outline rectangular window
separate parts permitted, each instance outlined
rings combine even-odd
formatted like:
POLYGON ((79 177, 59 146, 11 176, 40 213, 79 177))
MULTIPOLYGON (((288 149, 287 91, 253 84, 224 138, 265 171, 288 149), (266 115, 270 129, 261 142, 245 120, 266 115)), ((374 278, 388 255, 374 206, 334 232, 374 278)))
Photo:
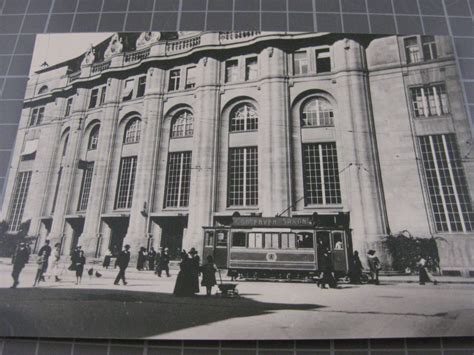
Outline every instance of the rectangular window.
POLYGON ((145 93, 146 85, 146 76, 141 76, 142 77, 139 77, 138 81, 137 96, 135 97, 143 97, 145 93))
POLYGON ((421 37, 423 53, 424 60, 432 60, 437 58, 438 57, 436 44, 434 36, 423 36, 421 37))
POLYGON ((248 233, 248 248, 255 248, 262 249, 263 247, 263 237, 262 233, 255 233, 251 232, 253 233, 248 233))
POLYGON ((232 235, 232 247, 245 247, 246 245, 246 233, 244 232, 233 232, 232 235))
POLYGON ((219 247, 227 247, 227 231, 217 231, 216 236, 216 246, 219 247))
POLYGON ((341 196, 338 167, 336 145, 333 141, 331 143, 303 144, 304 166, 305 205, 316 205, 341 204, 341 196))
POLYGON ((32 172, 30 171, 18 173, 13 191, 12 198, 10 205, 8 221, 9 223, 9 231, 18 231, 19 228, 22 221, 25 206, 30 183, 31 179, 32 172))
POLYGON ((55 192, 53 200, 52 208, 51 213, 54 213, 56 204, 60 186, 62 174, 62 167, 60 167, 57 176, 57 180, 56 185, 55 192))
POLYGON ((71 98, 68 98, 66 104, 65 117, 68 117, 71 113, 71 111, 73 100, 72 96, 71 98))
POLYGON ((308 60, 306 51, 303 51, 299 52, 295 52, 294 55, 293 69, 295 75, 307 74, 309 70, 308 65, 308 60))
POLYGON ((169 80, 168 91, 172 91, 179 90, 180 84, 180 69, 174 69, 176 70, 171 70, 170 73, 169 80))
POLYGON ((85 211, 87 208, 89 198, 90 194, 92 179, 93 174, 94 162, 86 162, 85 166, 83 170, 83 174, 80 193, 79 198, 78 207, 78 211, 85 211))
POLYGON ((102 86, 101 91, 99 103, 99 105, 103 105, 105 103, 106 91, 107 86, 103 85, 105 86, 102 86))
POLYGON ((313 233, 307 232, 300 232, 296 234, 297 247, 301 249, 301 248, 308 249, 306 248, 311 248, 311 250, 314 246, 313 239, 313 233))
POLYGON ((229 152, 229 169, 228 173, 229 181, 229 187, 228 204, 231 206, 258 206, 258 154, 257 147, 246 147, 244 148, 231 148, 229 152))
POLYGON ((431 204, 432 213, 437 232, 469 232, 473 230, 473 226, 474 216, 466 179, 464 173, 460 154, 453 134, 442 135, 420 136, 419 141, 426 184, 431 204))
POLYGON ((31 114, 30 123, 29 125, 32 126, 41 124, 44 116, 45 107, 38 107, 33 109, 31 114))
POLYGON ((42 122, 43 121, 45 108, 44 107, 40 107, 38 110, 38 115, 36 125, 40 125, 42 122))
POLYGON ((95 108, 97 105, 98 93, 99 89, 97 88, 96 88, 91 91, 91 95, 89 104, 89 108, 95 108))
POLYGON ((196 83, 196 67, 194 66, 187 68, 186 76, 186 80, 185 89, 190 89, 195 87, 196 83))
POLYGON ((214 247, 214 231, 206 231, 205 234, 205 246, 214 247))
POLYGON ((419 87, 411 88, 411 97, 413 109, 415 117, 423 117, 440 116, 449 113, 448 101, 445 86, 441 84, 429 85, 419 87))
POLYGON ((405 50, 407 63, 416 63, 421 61, 420 49, 419 48, 418 41, 417 37, 410 37, 404 39, 405 50))
POLYGON ((131 157, 125 157, 121 159, 117 190, 115 205, 115 209, 127 209, 131 208, 133 196, 134 187, 136 171, 137 161, 137 156, 131 157))
POLYGON ((322 49, 316 50, 316 72, 319 73, 330 72, 331 70, 331 63, 330 52, 329 48, 326 48, 322 49))
POLYGON ((130 79, 125 81, 122 97, 122 100, 125 101, 131 100, 133 96, 134 83, 134 79, 130 79))
POLYGON ((279 234, 277 233, 265 233, 264 236, 264 241, 265 249, 278 249, 280 248, 279 239, 279 234))
POLYGON ((192 152, 188 151, 189 152, 178 152, 169 154, 168 163, 168 167, 166 184, 165 207, 187 207, 189 203, 191 168, 191 164, 192 152))
POLYGON ((246 58, 245 65, 245 80, 254 80, 258 78, 258 64, 257 57, 253 57, 249 58, 246 58))
POLYGON ((238 60, 229 60, 225 62, 225 82, 227 83, 234 82, 238 81, 239 75, 238 64, 238 60))
POLYGON ((295 249, 296 247, 296 237, 295 233, 281 233, 281 248, 284 249, 295 249))

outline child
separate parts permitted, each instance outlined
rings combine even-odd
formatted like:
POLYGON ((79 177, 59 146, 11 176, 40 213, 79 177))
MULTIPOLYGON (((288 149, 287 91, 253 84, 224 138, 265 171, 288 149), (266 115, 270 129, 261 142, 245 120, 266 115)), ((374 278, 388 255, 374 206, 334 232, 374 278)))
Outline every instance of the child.
POLYGON ((45 261, 45 257, 44 254, 40 256, 39 255, 36 262, 37 264, 37 271, 34 282, 33 287, 40 284, 39 283, 43 276, 43 265, 45 261))
POLYGON ((217 271, 217 268, 213 262, 213 257, 209 255, 207 258, 207 264, 203 265, 201 269, 203 277, 202 278, 201 285, 206 287, 206 293, 209 297, 211 295, 211 291, 213 286, 217 284, 215 276, 215 272, 217 271))

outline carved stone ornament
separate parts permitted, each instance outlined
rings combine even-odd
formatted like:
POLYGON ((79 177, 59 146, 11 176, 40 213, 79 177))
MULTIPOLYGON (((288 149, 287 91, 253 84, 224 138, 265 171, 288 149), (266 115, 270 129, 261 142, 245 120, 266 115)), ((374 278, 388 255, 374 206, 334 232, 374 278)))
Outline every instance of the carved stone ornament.
POLYGON ((112 37, 106 50, 104 54, 104 59, 108 59, 114 55, 121 53, 122 53, 123 49, 122 39, 121 39, 117 33, 112 36, 112 37))
POLYGON ((141 49, 147 47, 161 39, 161 33, 159 32, 142 32, 138 38, 136 42, 136 50, 141 49))
POLYGON ((91 44, 86 52, 84 56, 84 58, 81 63, 81 66, 85 66, 93 64, 93 63, 95 60, 95 49, 94 49, 92 44, 91 44))

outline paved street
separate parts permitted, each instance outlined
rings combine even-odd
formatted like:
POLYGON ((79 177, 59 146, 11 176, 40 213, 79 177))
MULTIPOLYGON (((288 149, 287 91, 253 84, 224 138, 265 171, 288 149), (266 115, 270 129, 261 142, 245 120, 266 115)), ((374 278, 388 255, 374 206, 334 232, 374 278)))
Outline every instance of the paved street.
POLYGON ((342 284, 339 289, 321 290, 313 283, 239 282, 238 288, 242 297, 229 299, 201 296, 186 298, 177 298, 172 295, 176 274, 169 278, 158 278, 150 272, 138 272, 130 268, 127 286, 113 286, 114 270, 102 271, 103 277, 90 279, 85 271, 82 285, 75 286, 73 272, 66 271, 60 284, 49 280, 38 288, 31 287, 35 270, 32 264, 28 266, 21 275, 20 289, 11 289, 10 265, 0 264, 0 335, 4 336, 125 337, 181 339, 186 338, 212 339, 219 338, 254 339, 309 338, 390 337, 473 335, 474 313, 474 284, 446 284, 421 286, 416 283, 386 283, 379 286, 369 285, 359 286, 342 284))

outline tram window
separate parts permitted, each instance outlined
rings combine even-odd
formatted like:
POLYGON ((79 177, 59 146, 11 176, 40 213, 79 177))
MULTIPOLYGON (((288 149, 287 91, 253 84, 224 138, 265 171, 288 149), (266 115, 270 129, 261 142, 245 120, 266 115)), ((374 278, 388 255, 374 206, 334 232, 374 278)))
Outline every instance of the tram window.
POLYGON ((289 248, 288 243, 288 233, 281 233, 281 248, 283 249, 287 249, 289 248))
POLYGON ((343 250, 343 237, 342 233, 338 232, 333 232, 333 236, 334 250, 343 250))
POLYGON ((265 249, 278 249, 279 247, 279 234, 277 233, 265 233, 264 236, 265 238, 264 243, 265 245, 265 249))
POLYGON ((319 231, 318 230, 317 235, 318 248, 320 248, 320 250, 330 250, 330 244, 329 237, 330 233, 327 231, 319 231))
POLYGON ((220 231, 218 232, 217 233, 217 239, 216 246, 227 246, 227 233, 224 231, 220 231))
POLYGON ((310 233, 300 232, 302 233, 297 233, 296 238, 297 236, 297 244, 298 248, 313 248, 313 235, 314 234, 310 233))
POLYGON ((262 233, 249 233, 248 236, 248 248, 263 248, 263 238, 262 233))
POLYGON ((245 247, 246 245, 246 233, 244 232, 233 232, 232 235, 232 246, 235 247, 245 247))
POLYGON ((296 248, 296 244, 295 233, 281 233, 281 248, 284 249, 294 249, 296 248))
POLYGON ((214 245, 214 231, 206 231, 205 235, 205 239, 206 245, 207 246, 213 247, 214 245))

